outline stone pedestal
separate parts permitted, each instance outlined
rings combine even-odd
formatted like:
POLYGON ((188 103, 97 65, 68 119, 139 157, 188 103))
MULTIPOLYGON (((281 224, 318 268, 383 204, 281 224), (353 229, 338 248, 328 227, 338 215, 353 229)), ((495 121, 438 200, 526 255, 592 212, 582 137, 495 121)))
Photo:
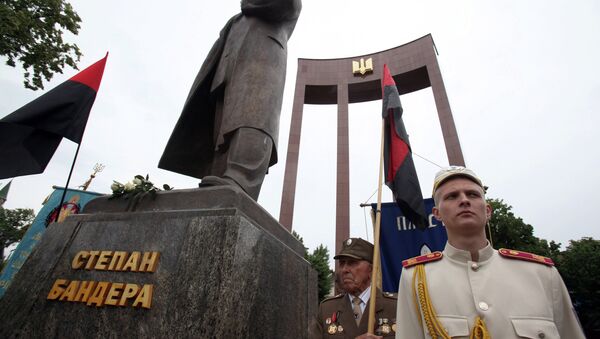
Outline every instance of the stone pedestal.
MULTIPOLYGON (((207 188, 203 189, 160 192, 154 200, 147 196, 138 201, 97 199, 88 204, 83 214, 70 217, 63 223, 51 225, 41 241, 24 265, 0 302, 0 337, 114 337, 264 338, 305 338, 311 315, 317 312, 317 274, 303 258, 303 246, 265 211, 241 191, 229 188, 207 188), (140 302, 134 307, 135 298, 127 299, 124 306, 89 306, 64 292, 57 300, 48 300, 47 296, 58 279, 65 279, 64 288, 72 281, 110 282, 113 287, 121 283, 152 287, 151 306, 147 308, 140 302), (102 270, 103 264, 77 269, 71 265, 85 261, 76 256, 83 251, 120 251, 130 253, 160 252, 155 272, 102 270)), ((114 288, 113 300, 121 300, 125 289, 114 288)))

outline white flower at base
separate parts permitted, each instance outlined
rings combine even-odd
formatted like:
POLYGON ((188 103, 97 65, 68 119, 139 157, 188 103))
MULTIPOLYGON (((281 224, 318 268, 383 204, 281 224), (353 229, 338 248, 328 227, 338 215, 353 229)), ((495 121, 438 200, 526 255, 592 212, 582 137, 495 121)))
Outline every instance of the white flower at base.
MULTIPOLYGON (((154 185, 149 179, 148 175, 145 177, 140 175, 136 175, 132 180, 123 185, 122 183, 113 180, 113 184, 111 185, 112 195, 109 199, 117 198, 122 197, 126 199, 130 197, 136 197, 142 195, 150 194, 154 198, 157 192, 162 190, 154 186, 154 185)), ((163 186, 164 190, 172 190, 173 188, 168 185, 164 184, 163 186)))
POLYGON ((110 186, 110 187, 113 192, 121 190, 123 187, 124 186, 119 183, 115 182, 110 186))
POLYGON ((124 188, 125 192, 129 192, 133 191, 136 187, 136 186, 132 181, 128 181, 130 182, 125 183, 124 188))

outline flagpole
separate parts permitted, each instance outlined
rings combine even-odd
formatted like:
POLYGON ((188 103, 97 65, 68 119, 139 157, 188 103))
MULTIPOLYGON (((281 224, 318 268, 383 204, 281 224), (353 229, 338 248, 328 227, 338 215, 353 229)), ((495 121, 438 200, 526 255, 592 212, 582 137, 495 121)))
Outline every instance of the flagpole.
POLYGON ((79 142, 76 151, 72 164, 64 189, 62 194, 60 203, 59 203, 55 219, 54 221, 57 222, 59 218, 66 194, 70 181, 72 174, 80 148, 81 142, 79 142))
POLYGON ((371 290, 369 302, 368 334, 374 334, 375 320, 376 298, 378 274, 377 275, 380 265, 380 248, 379 243, 381 216, 381 201, 383 176, 384 150, 385 119, 382 119, 381 136, 380 159, 378 186, 377 203, 374 230, 374 243, 373 264, 371 284, 371 290))

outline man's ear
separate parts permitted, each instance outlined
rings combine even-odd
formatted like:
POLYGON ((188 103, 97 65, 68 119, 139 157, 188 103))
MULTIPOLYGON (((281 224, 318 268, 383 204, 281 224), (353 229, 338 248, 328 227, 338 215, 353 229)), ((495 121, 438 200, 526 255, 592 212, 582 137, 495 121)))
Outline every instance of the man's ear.
POLYGON ((489 221, 490 220, 492 215, 493 209, 491 206, 491 205, 486 203, 486 211, 487 221, 489 221))
POLYGON ((439 212, 439 209, 438 208, 434 206, 432 209, 432 212, 435 218, 440 221, 443 221, 439 212))

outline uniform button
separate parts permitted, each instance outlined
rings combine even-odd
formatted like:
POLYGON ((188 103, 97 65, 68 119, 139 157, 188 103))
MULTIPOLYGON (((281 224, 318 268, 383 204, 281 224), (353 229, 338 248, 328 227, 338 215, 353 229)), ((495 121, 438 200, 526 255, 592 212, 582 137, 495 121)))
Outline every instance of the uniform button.
POLYGON ((477 271, 479 268, 478 264, 477 263, 473 263, 471 266, 471 268, 473 271, 477 271))
POLYGON ((478 303, 479 308, 483 311, 487 311, 489 308, 488 304, 484 302, 479 302, 479 305, 478 303))
POLYGON ((540 339, 544 339, 545 337, 545 333, 541 331, 538 331, 538 336, 540 339))

